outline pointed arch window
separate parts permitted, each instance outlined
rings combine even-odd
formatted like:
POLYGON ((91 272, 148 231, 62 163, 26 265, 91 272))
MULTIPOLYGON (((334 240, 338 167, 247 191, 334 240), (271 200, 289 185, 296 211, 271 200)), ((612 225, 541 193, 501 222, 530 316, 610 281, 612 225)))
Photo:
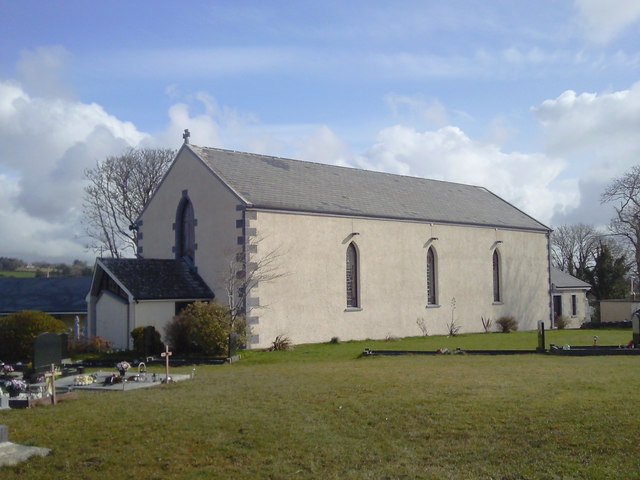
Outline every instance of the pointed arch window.
POLYGON ((427 305, 437 305, 437 282, 436 259, 433 247, 429 247, 427 254, 426 269, 427 301, 427 305))
POLYGON ((346 292, 347 308, 359 308, 360 304, 359 302, 358 279, 358 272, 359 268, 358 261, 358 253, 355 246, 352 242, 347 248, 346 255, 346 292))
POLYGON ((175 248, 176 258, 186 258, 194 262, 196 245, 195 240, 195 229, 196 223, 193 205, 189 198, 184 196, 180 203, 177 211, 175 227, 176 231, 176 246, 175 248))
POLYGON ((493 302, 501 302, 501 267, 500 256, 497 249, 493 252, 493 302))

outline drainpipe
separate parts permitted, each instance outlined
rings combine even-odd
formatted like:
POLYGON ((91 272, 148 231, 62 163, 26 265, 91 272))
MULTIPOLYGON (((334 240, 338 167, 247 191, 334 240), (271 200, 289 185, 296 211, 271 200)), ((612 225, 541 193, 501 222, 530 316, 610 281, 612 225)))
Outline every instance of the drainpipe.
POLYGON ((548 273, 548 295, 549 315, 550 329, 552 329, 554 325, 553 324, 553 299, 551 279, 551 242, 550 237, 551 233, 550 231, 546 233, 547 241, 547 251, 548 273))

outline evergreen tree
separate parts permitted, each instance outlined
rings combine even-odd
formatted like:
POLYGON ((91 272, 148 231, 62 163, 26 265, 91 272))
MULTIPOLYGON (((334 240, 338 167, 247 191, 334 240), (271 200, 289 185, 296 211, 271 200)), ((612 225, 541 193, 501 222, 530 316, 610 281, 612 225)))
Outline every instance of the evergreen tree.
POLYGON ((592 285, 591 293, 597 300, 610 299, 618 299, 625 298, 628 292, 627 277, 630 268, 628 266, 624 256, 614 258, 609 247, 605 244, 601 242, 596 249, 595 263, 593 267, 585 269, 584 274, 584 279, 592 285))

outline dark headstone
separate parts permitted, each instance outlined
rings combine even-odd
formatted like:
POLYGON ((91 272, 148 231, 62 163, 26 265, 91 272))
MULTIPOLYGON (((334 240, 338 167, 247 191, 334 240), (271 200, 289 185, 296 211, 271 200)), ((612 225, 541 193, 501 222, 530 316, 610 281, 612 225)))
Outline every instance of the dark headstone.
POLYGON ((632 318, 632 325, 633 339, 634 345, 639 346, 640 346, 640 317, 639 319, 637 315, 632 318))
POLYGON ((542 321, 538 321, 538 345, 536 350, 540 352, 541 352, 545 351, 546 347, 545 346, 545 331, 544 322, 542 321))
POLYGON ((33 365, 36 373, 41 373, 50 369, 52 364, 61 365, 62 361, 67 355, 67 335, 63 333, 47 333, 39 334, 34 341, 34 352, 33 365))
POLYGON ((153 326, 146 326, 143 331, 144 335, 143 339, 144 351, 145 358, 153 355, 158 352, 154 352, 154 343, 156 331, 153 326))

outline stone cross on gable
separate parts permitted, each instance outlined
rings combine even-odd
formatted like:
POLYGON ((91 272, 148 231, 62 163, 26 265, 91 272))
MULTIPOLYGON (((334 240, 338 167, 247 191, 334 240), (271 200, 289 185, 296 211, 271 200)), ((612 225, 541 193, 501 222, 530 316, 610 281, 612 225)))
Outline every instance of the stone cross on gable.
POLYGON ((190 133, 188 129, 185 129, 183 134, 184 144, 189 144, 190 133))
POLYGON ((161 357, 165 358, 165 382, 168 383, 169 381, 169 358, 172 354, 173 353, 169 351, 169 346, 165 344, 165 352, 161 352, 161 357))

